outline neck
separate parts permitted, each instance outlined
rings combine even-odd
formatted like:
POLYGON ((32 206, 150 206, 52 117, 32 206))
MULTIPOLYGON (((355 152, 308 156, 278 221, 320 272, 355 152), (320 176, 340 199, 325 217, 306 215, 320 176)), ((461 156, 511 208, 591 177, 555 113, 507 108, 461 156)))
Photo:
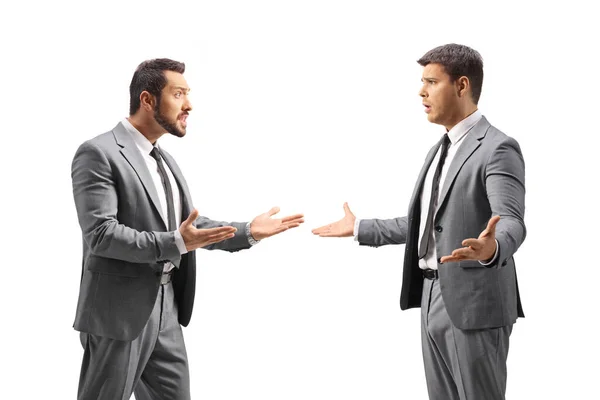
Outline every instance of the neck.
POLYGON ((473 104, 461 110, 453 117, 451 122, 444 124, 445 128, 449 131, 455 126, 466 118, 468 117, 476 111, 477 111, 477 106, 473 104))
POLYGON ((149 120, 137 114, 130 116, 126 119, 144 136, 154 145, 156 142, 165 132, 154 120, 149 120))

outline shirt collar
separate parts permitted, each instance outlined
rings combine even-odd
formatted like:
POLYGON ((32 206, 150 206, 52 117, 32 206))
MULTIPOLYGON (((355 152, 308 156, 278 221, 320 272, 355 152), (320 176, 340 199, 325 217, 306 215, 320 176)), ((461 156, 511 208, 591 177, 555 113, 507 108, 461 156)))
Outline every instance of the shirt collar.
POLYGON ((134 141, 140 150, 146 155, 150 154, 154 147, 156 147, 158 147, 158 143, 154 146, 152 144, 140 131, 135 128, 126 117, 122 122, 127 131, 131 134, 134 141))
POLYGON ((478 110, 477 110, 471 114, 457 124, 447 133, 450 140, 453 145, 459 142, 469 131, 482 117, 482 113, 478 110))

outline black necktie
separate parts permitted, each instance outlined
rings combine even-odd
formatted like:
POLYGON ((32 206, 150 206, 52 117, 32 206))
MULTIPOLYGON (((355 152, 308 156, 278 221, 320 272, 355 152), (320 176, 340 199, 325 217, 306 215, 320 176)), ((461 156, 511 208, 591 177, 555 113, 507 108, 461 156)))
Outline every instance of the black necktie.
POLYGON ((418 255, 419 259, 425 257, 427 253, 431 234, 431 229, 433 224, 434 206, 438 196, 441 173, 448 150, 448 145, 450 142, 448 135, 446 133, 441 140, 441 151, 439 161, 436 168, 433 179, 429 206, 424 233, 421 239, 418 255))
POLYGON ((158 172, 160 176, 163 187, 165 192, 167 205, 168 231, 174 231, 177 229, 176 225, 174 204, 172 187, 163 163, 161 155, 157 147, 154 147, 150 154, 154 158, 156 159, 158 167, 158 172))

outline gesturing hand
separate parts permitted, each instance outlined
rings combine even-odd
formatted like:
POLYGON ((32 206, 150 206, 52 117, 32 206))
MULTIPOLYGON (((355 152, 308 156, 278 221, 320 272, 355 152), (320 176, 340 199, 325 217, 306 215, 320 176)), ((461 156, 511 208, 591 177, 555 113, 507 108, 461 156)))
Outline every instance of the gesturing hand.
POLYGON ((463 240, 462 244, 464 247, 453 251, 451 255, 442 257, 441 257, 440 263, 451 262, 455 262, 463 260, 478 260, 483 262, 490 261, 496 252, 496 246, 495 235, 496 225, 501 218, 498 216, 493 216, 489 221, 487 227, 481 233, 477 239, 471 238, 463 240))
POLYGON ((237 228, 231 226, 227 226, 207 229, 198 229, 192 225, 197 218, 199 214, 195 208, 180 226, 179 230, 182 236, 188 251, 190 251, 234 237, 237 228))
POLYGON ((320 227, 312 230, 312 233, 321 237, 349 237, 353 236, 354 230, 354 226, 356 218, 349 208, 347 201, 343 206, 345 214, 343 218, 336 222, 326 225, 320 227))
POLYGON ((304 222, 304 218, 303 214, 297 214, 279 219, 271 217, 280 211, 280 207, 273 207, 272 209, 265 213, 259 215, 253 219, 250 225, 250 233, 255 240, 261 240, 280 233, 292 228, 298 227, 302 223, 304 222))

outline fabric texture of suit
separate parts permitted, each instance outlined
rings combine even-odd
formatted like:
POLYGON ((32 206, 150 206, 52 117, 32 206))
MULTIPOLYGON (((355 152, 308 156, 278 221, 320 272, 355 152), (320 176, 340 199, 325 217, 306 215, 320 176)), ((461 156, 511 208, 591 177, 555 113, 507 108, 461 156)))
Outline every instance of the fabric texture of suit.
MULTIPOLYGON (((78 149, 72 163, 73 194, 83 237, 83 257, 81 283, 74 326, 79 331, 113 339, 128 341, 137 337, 148 321, 159 292, 163 264, 169 260, 179 267, 174 270, 173 280, 174 294, 178 308, 178 322, 185 327, 191 320, 195 291, 196 263, 194 250, 181 256, 176 245, 173 232, 169 232, 161 215, 159 199, 154 185, 147 167, 129 132, 120 122, 114 129, 85 142, 78 149)), ((246 223, 215 221, 199 216, 195 222, 196 228, 211 228, 229 225, 237 227, 235 237, 205 248, 235 251, 251 247, 244 230, 246 223)), ((176 179, 182 202, 182 221, 186 219, 193 208, 190 192, 181 171, 172 157, 162 149, 165 161, 176 179)))
MULTIPOLYGON (((524 222, 525 172, 524 161, 518 143, 491 125, 483 116, 468 133, 451 163, 446 177, 441 188, 440 198, 434 220, 436 250, 438 255, 450 255, 454 249, 462 248, 462 240, 477 237, 485 229, 490 218, 496 215, 501 217, 496 227, 496 238, 498 242, 498 255, 495 263, 487 268, 476 261, 468 260, 452 263, 438 264, 439 282, 444 303, 452 323, 459 329, 479 329, 500 327, 513 324, 517 318, 524 316, 520 300, 513 256, 525 238, 526 230, 524 222)), ((439 142, 427 155, 409 204, 408 216, 384 220, 379 219, 361 220, 358 232, 358 240, 361 245, 378 246, 393 244, 406 244, 405 250, 400 307, 404 309, 422 306, 423 277, 418 261, 419 230, 421 205, 420 197, 425 177, 439 147, 439 142)))

